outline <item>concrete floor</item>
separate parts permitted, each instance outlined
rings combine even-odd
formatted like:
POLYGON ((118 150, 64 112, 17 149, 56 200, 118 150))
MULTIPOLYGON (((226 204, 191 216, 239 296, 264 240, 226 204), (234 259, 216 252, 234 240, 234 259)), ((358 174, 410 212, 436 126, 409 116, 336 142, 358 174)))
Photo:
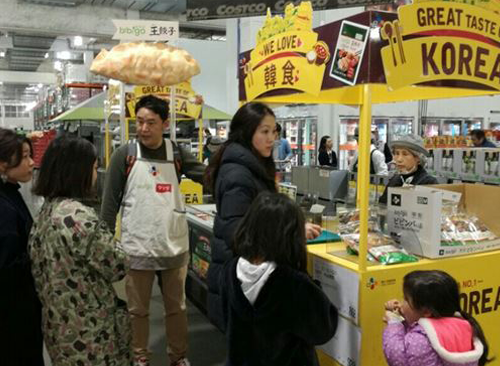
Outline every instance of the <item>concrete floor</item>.
MULTIPOLYGON (((192 366, 223 366, 226 353, 225 336, 211 324, 208 320, 195 306, 188 302, 188 326, 189 346, 188 357, 192 366)), ((158 287, 155 283, 151 304, 150 313, 150 349, 152 353, 150 366, 169 366, 168 357, 166 353, 166 342, 163 318, 163 309, 162 298, 158 287)), ((46 366, 51 366, 50 359, 45 354, 46 366)))

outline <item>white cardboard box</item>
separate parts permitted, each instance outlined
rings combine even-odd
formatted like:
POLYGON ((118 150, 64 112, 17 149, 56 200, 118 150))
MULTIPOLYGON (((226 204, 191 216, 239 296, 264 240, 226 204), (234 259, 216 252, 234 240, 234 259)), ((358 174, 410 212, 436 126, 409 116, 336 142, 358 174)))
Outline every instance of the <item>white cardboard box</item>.
POLYGON ((341 315, 357 324, 359 320, 359 274, 356 272, 316 256, 315 255, 313 265, 313 277, 320 282, 323 290, 329 299, 336 307, 341 315))
POLYGON ((500 239, 461 246, 446 246, 441 243, 441 212, 443 199, 449 199, 456 200, 465 211, 478 217, 493 232, 500 237, 500 222, 498 218, 500 211, 500 187, 478 184, 454 184, 450 185, 422 186, 399 188, 389 188, 388 195, 388 225, 389 233, 394 236, 399 236, 402 245, 410 252, 428 258, 437 258, 462 255, 492 250, 500 248, 500 239))

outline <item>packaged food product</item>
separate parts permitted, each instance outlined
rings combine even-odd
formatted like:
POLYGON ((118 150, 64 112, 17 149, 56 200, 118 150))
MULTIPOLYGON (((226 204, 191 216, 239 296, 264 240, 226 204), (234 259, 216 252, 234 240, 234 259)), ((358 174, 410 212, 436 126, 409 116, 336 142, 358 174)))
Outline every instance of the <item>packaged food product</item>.
POLYGON ((487 240, 493 240, 498 237, 482 222, 475 215, 469 215, 463 212, 455 212, 450 214, 443 214, 441 222, 441 240, 444 245, 454 246, 457 245, 468 245, 487 240))
MULTIPOLYGON (((378 262, 387 265, 391 264, 415 262, 419 260, 417 257, 409 254, 402 248, 397 245, 391 237, 378 233, 368 233, 368 259, 374 262, 378 262)), ((359 234, 350 234, 348 235, 342 235, 342 239, 347 245, 347 249, 348 253, 357 255, 359 252, 359 234)))
MULTIPOLYGON (((349 234, 358 234, 360 230, 360 219, 359 210, 355 210, 339 214, 339 233, 344 235, 349 234)), ((378 220, 376 213, 373 209, 369 211, 368 226, 368 232, 381 232, 380 226, 378 220)))
POLYGON ((373 247, 369 249, 369 253, 379 262, 387 265, 401 263, 407 263, 416 262, 419 260, 416 256, 409 254, 402 248, 400 248, 392 244, 389 245, 373 247))

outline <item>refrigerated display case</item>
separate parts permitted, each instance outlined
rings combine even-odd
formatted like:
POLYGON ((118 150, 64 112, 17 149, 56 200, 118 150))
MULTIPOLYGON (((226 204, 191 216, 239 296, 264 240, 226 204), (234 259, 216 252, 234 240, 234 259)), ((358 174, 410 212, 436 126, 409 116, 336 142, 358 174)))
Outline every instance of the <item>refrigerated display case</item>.
POLYGON ((478 129, 482 129, 483 127, 482 119, 473 119, 471 120, 465 120, 463 121, 462 130, 462 134, 466 136, 473 130, 478 129))
POLYGON ((290 144, 293 156, 291 160, 292 165, 296 166, 309 165, 317 165, 317 119, 313 117, 305 117, 303 118, 281 118, 276 120, 282 127, 285 132, 285 137, 290 144))
POLYGON ((359 120, 358 118, 340 118, 339 143, 339 147, 338 162, 340 170, 344 170, 348 169, 349 163, 354 157, 357 150, 357 143, 354 136, 356 127, 358 126, 359 120))
MULTIPOLYGON (((375 129, 378 135, 376 144, 379 149, 383 151, 385 143, 389 143, 394 136, 412 134, 414 121, 413 117, 372 117, 372 130, 375 129)), ((340 117, 339 144, 339 169, 348 169, 350 162, 355 156, 357 149, 357 142, 354 137, 355 131, 359 123, 359 117, 345 117, 340 117)))
POLYGON ((428 121, 426 120, 422 122, 422 133, 423 137, 430 137, 439 136, 440 132, 440 122, 441 121, 435 120, 428 121))
POLYGON ((442 135, 449 136, 457 136, 461 135, 461 131, 462 121, 460 120, 443 120, 442 127, 442 135))
POLYGON ((483 129, 483 118, 452 118, 454 119, 434 117, 430 118, 426 117, 422 123, 422 133, 424 137, 431 137, 440 135, 447 136, 466 136, 474 129, 483 129))

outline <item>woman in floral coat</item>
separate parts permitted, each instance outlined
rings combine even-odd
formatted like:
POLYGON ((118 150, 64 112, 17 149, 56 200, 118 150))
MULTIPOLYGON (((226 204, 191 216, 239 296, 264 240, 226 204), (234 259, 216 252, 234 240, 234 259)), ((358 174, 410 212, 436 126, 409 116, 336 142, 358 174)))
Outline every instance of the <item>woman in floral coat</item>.
POLYGON ((34 193, 45 197, 45 201, 30 235, 29 248, 36 288, 42 304, 42 316, 44 340, 54 366, 103 365, 127 366, 131 364, 129 321, 125 303, 117 298, 112 283, 124 277, 128 266, 127 256, 113 240, 113 235, 104 223, 100 222, 95 211, 84 203, 84 199, 90 197, 97 177, 96 153, 92 143, 82 139, 62 137, 52 142, 44 156, 34 193))

